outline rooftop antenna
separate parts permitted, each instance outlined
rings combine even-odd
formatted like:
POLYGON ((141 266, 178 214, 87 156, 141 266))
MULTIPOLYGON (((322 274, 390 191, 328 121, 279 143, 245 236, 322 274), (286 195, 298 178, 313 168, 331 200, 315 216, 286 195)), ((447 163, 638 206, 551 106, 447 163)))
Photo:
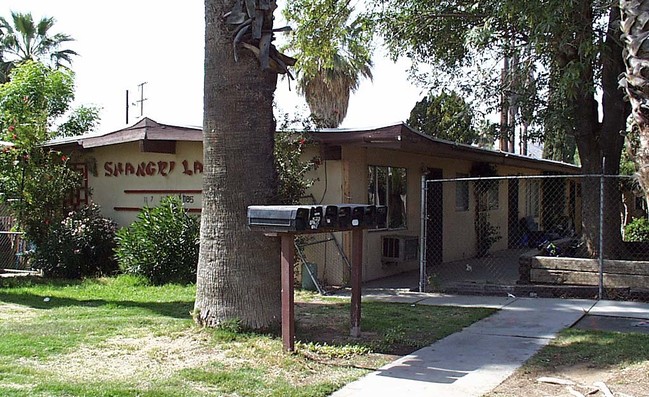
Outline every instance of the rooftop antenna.
POLYGON ((148 83, 147 82, 143 82, 139 84, 138 85, 138 89, 140 93, 140 99, 135 101, 134 105, 137 103, 140 107, 140 117, 144 116, 143 115, 143 107, 144 101, 148 100, 149 99, 144 97, 144 85, 148 83))

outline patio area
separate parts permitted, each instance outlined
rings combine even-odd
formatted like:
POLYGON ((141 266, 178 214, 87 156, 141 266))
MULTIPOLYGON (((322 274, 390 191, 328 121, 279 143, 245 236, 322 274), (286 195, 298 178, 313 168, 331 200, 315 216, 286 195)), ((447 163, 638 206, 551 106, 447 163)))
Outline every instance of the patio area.
MULTIPOLYGON (((444 263, 437 266, 427 268, 427 286, 424 292, 434 292, 457 295, 508 296, 512 297, 579 298, 596 299, 598 295, 598 285, 566 285, 539 283, 519 282, 519 256, 530 252, 530 248, 519 248, 494 252, 480 258, 473 258, 444 263)), ((363 290, 403 292, 408 291, 414 292, 419 291, 419 269, 363 283, 363 290)), ((618 295, 618 299, 628 295, 620 295, 620 291, 609 290, 611 298, 618 295)))
MULTIPOLYGON (((428 267, 426 272, 428 287, 430 291, 482 293, 486 290, 493 289, 497 292, 510 290, 515 286, 519 278, 519 257, 530 248, 519 248, 498 251, 479 258, 471 258, 443 263, 439 265, 428 267)), ((397 289, 419 290, 419 270, 415 270, 388 277, 371 281, 364 283, 363 288, 397 289)))

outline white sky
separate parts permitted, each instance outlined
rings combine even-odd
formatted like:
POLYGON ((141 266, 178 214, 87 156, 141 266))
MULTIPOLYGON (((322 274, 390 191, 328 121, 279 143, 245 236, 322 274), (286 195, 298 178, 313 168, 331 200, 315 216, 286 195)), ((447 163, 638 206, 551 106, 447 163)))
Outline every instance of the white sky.
MULTIPOLYGON (((85 1, 77 0, 0 0, 0 15, 10 19, 10 11, 31 12, 36 21, 44 16, 56 18, 52 33, 67 33, 76 40, 67 46, 81 54, 73 60, 72 68, 76 74, 76 104, 93 104, 102 107, 100 132, 109 132, 125 126, 125 91, 129 89, 130 103, 139 98, 138 84, 145 82, 144 115, 162 123, 201 126, 202 122, 204 23, 204 2, 197 0, 176 1, 140 0, 85 1)), ((424 95, 423 90, 410 84, 406 79, 407 61, 401 61, 395 64, 384 57, 376 56, 373 81, 363 81, 358 91, 351 98, 347 117, 341 127, 364 127, 390 124, 406 120, 413 105, 424 95)), ((289 91, 286 81, 279 80, 276 95, 277 103, 283 112, 292 112, 297 107, 306 109, 304 101, 294 91, 289 91)), ((131 106, 129 124, 133 123, 140 114, 140 108, 131 106)))

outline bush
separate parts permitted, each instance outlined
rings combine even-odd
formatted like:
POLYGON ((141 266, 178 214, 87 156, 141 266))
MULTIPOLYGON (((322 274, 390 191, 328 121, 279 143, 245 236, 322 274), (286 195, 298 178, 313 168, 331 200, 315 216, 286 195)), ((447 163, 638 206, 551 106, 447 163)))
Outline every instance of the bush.
POLYGON ((120 229, 117 233, 117 241, 116 256, 121 270, 125 273, 143 276, 153 284, 158 285, 169 283, 190 283, 195 282, 199 245, 199 220, 188 215, 179 198, 170 196, 163 199, 158 207, 152 208, 145 207, 139 214, 137 221, 127 228, 120 229))
POLYGON ((46 276, 75 279, 79 278, 113 274, 118 270, 117 264, 114 258, 116 224, 111 220, 100 215, 99 205, 92 204, 70 213, 61 222, 53 224, 42 240, 36 247, 32 266, 37 269, 41 269, 46 276))
POLYGON ((38 246, 46 244, 52 227, 59 224, 67 216, 70 209, 65 204, 71 192, 79 186, 80 174, 68 166, 68 157, 59 153, 48 151, 42 148, 35 148, 28 154, 14 147, 10 151, 4 152, 0 155, 0 190, 9 198, 8 203, 18 221, 21 231, 25 232, 26 239, 38 246))
POLYGON ((624 228, 624 240, 627 241, 634 242, 649 241, 649 220, 645 218, 635 218, 628 224, 624 228))

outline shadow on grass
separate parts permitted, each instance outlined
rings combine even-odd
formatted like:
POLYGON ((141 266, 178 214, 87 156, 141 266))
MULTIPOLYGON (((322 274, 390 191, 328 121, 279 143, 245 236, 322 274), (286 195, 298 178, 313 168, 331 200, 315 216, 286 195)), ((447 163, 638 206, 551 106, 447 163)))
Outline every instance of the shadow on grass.
MULTIPOLYGON (((336 346, 345 349, 365 348, 377 353, 393 355, 404 355, 433 343, 493 313, 494 309, 484 309, 449 307, 438 307, 397 303, 362 302, 361 336, 357 338, 350 336, 350 303, 342 301, 310 301, 304 302, 297 300, 296 305, 296 339, 304 343, 336 346)), ((176 300, 171 302, 159 302, 152 300, 119 299, 119 295, 115 294, 116 298, 92 299, 50 296, 46 301, 46 291, 24 289, 41 285, 57 288, 74 287, 83 285, 83 281, 57 280, 20 280, 0 283, 0 301, 45 310, 64 307, 95 308, 105 307, 111 309, 120 307, 141 309, 164 316, 181 319, 189 319, 193 304, 193 299, 176 300)), ((280 336, 280 327, 259 332, 267 335, 280 336)), ((225 332, 225 338, 237 338, 237 334, 250 331, 238 329, 229 334, 225 332)))
POLYGON ((405 340, 405 335, 396 336, 398 326, 382 328, 373 326, 373 315, 368 308, 366 303, 362 304, 361 333, 360 337, 352 337, 350 333, 351 329, 350 303, 325 304, 313 303, 296 303, 295 331, 297 340, 303 343, 328 346, 343 351, 357 347, 361 347, 376 353, 394 355, 403 355, 408 354, 422 346, 418 343, 405 340))
POLYGON ((362 302, 361 337, 350 337, 350 303, 329 303, 297 302, 296 307, 296 336, 301 342, 331 345, 341 347, 359 346, 367 348, 376 353, 395 355, 405 355, 435 342, 493 313, 494 309, 485 309, 450 307, 441 307, 379 302, 362 302))
POLYGON ((187 319, 191 317, 190 313, 193 308, 194 301, 149 302, 141 302, 124 300, 84 299, 80 299, 56 297, 47 297, 40 295, 28 293, 14 293, 0 292, 0 302, 4 302, 31 307, 37 309, 47 310, 64 307, 78 307, 89 308, 94 307, 98 308, 103 306, 135 308, 142 309, 164 316, 181 319, 187 319))

